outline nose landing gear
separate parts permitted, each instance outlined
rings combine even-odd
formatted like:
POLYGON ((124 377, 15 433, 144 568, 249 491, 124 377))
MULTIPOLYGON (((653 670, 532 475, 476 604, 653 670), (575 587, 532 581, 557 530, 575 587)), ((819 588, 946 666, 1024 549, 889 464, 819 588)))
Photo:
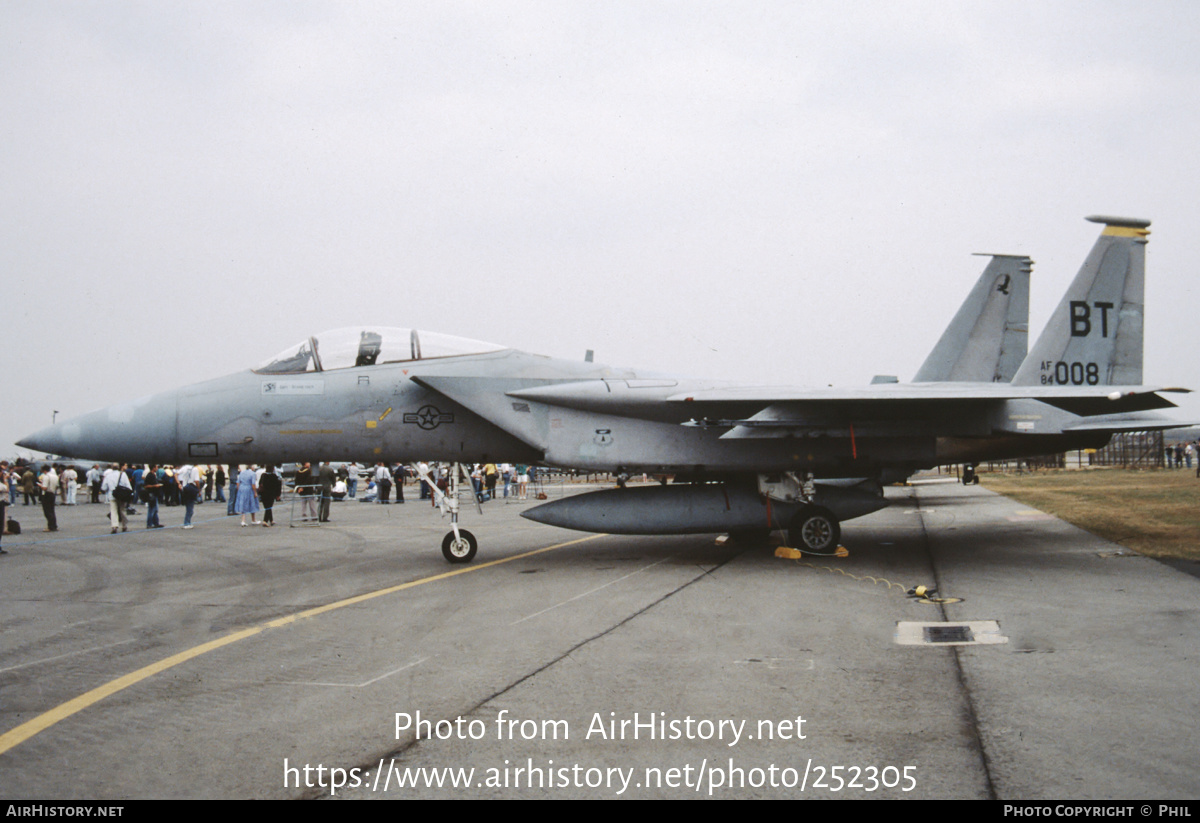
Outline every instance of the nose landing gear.
MULTIPOLYGON (((443 513, 448 513, 451 518, 451 531, 446 534, 442 542, 442 552, 445 559, 452 564, 462 564, 471 562, 476 556, 478 545, 476 537, 469 531, 458 527, 460 504, 458 493, 460 478, 462 474, 461 464, 455 463, 451 465, 447 491, 443 493, 433 481, 429 473, 414 465, 413 469, 429 487, 443 513)), ((476 497, 476 508, 483 512, 476 497)))

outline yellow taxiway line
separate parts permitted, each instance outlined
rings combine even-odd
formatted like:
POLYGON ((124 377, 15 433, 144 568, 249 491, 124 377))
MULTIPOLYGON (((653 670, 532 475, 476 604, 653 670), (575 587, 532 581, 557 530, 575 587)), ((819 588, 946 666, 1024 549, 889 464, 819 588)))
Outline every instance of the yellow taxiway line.
POLYGON ((48 728, 106 698, 155 675, 210 652, 259 634, 269 629, 277 628, 396 592, 540 554, 605 536, 596 534, 508 557, 462 568, 355 596, 332 603, 302 611, 229 634, 215 640, 195 646, 108 682, 27 721, 0 736, 0 755, 48 728))

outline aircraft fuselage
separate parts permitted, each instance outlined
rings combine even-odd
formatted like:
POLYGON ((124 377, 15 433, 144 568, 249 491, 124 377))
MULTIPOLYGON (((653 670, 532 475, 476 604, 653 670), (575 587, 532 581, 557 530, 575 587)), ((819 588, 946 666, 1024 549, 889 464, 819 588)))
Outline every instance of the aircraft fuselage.
POLYGON ((715 424, 687 425, 691 408, 665 402, 667 396, 722 387, 719 383, 635 372, 505 350, 497 352, 408 363, 383 364, 302 374, 263 374, 247 371, 94 412, 32 435, 27 441, 60 454, 85 454, 108 460, 154 463, 259 463, 304 460, 508 462, 541 463, 584 470, 725 475, 799 470, 825 477, 866 477, 888 468, 916 469, 937 464, 1028 455, 1040 439, 1046 452, 1098 443, 1095 431, 1073 436, 1060 429, 1075 416, 1036 401, 976 400, 952 408, 912 404, 886 417, 855 417, 842 408, 781 433, 730 437, 731 426, 715 424), (1006 413, 1014 409, 1023 413, 1008 415, 1038 421, 1003 438, 1006 413), (568 385, 574 399, 537 402, 538 391, 568 385))

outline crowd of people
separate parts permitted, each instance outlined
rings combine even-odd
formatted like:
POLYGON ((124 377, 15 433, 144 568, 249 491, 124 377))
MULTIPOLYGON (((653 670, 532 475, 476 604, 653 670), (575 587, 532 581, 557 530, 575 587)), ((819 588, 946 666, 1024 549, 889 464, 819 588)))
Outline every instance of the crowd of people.
MULTIPOLYGON (((282 498, 286 481, 276 465, 164 465, 96 464, 82 473, 75 465, 64 463, 33 464, 20 460, 13 465, 0 460, 0 533, 19 528, 6 512, 23 495, 24 505, 40 506, 46 523, 43 532, 58 532, 56 505, 78 505, 77 495, 82 485, 92 504, 107 505, 111 534, 129 530, 129 516, 138 514, 135 503, 145 504, 145 529, 161 529, 160 507, 184 507, 183 529, 192 529, 195 506, 207 501, 226 503, 226 515, 241 515, 241 525, 275 525, 274 508, 282 498)), ((373 467, 355 464, 297 463, 293 483, 301 521, 330 522, 331 503, 348 499, 385 504, 405 502, 405 487, 414 481, 420 488, 419 499, 437 503, 434 487, 444 494, 449 489, 449 465, 422 462, 411 466, 380 461, 373 467)), ((474 464, 459 479, 464 483, 469 479, 479 502, 495 499, 502 483, 503 497, 525 500, 536 469, 530 465, 474 464)))
MULTIPOLYGON (((404 486, 411 480, 419 485, 419 500, 428 500, 436 506, 436 498, 431 489, 436 488, 442 493, 448 492, 450 483, 450 464, 427 463, 422 461, 411 467, 402 464, 390 466, 382 462, 367 470, 365 478, 360 474, 358 481, 367 480, 361 501, 388 503, 393 487, 396 492, 396 503, 404 503, 404 486)), ((536 467, 522 464, 462 464, 462 474, 459 478, 460 483, 470 482, 477 500, 482 503, 500 497, 496 488, 502 484, 502 499, 527 500, 531 479, 536 477, 536 467)))
POLYGON ((1200 442, 1196 443, 1187 442, 1174 444, 1164 444, 1164 463, 1166 468, 1172 469, 1192 468, 1193 459, 1196 458, 1197 477, 1200 477, 1200 442))

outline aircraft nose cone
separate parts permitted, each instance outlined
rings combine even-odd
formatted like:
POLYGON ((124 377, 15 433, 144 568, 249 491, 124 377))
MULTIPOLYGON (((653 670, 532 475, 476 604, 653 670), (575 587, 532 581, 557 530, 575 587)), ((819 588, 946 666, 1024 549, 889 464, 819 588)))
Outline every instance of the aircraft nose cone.
POLYGON ((63 456, 72 456, 71 450, 80 437, 81 431, 78 425, 61 424, 47 427, 40 430, 17 441, 16 445, 30 449, 63 456))
POLYGON ((129 403, 116 405, 47 427, 21 439, 17 445, 62 456, 111 461, 154 462, 175 462, 177 403, 174 394, 158 395, 129 403))

